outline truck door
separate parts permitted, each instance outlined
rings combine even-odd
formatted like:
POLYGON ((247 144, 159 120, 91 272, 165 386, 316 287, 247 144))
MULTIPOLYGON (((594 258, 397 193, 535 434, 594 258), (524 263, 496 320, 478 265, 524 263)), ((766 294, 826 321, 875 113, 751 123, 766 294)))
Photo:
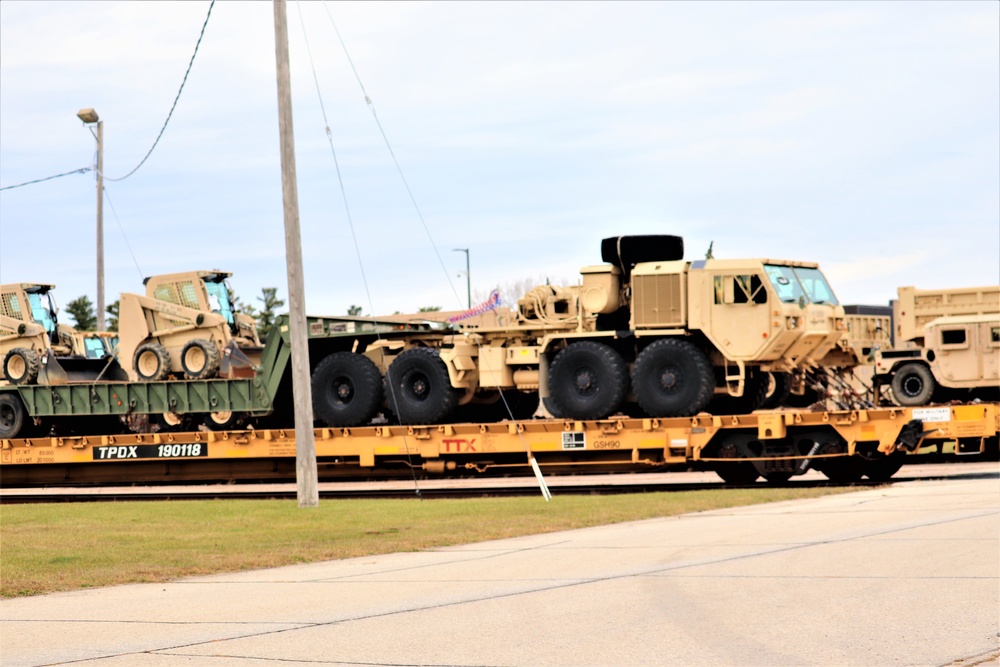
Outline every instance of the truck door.
POLYGON ((933 332, 936 362, 942 377, 948 383, 959 383, 978 380, 982 373, 982 356, 975 340, 978 336, 978 326, 974 324, 942 324, 933 332))
POLYGON ((982 358, 983 379, 995 381, 1000 380, 1000 322, 980 322, 979 329, 980 353, 982 358))
POLYGON ((711 307, 711 336, 724 354, 731 359, 756 360, 762 349, 769 343, 770 322, 767 304, 768 297, 763 276, 756 273, 741 273, 725 272, 713 276, 714 296, 711 307))

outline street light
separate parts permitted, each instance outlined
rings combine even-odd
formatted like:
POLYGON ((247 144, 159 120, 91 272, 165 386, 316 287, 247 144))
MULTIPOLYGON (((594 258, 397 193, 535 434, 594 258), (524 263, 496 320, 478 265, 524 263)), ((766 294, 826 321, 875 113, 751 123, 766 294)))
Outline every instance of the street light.
POLYGON ((466 266, 467 288, 467 308, 471 309, 471 281, 469 269, 470 268, 469 257, 469 248, 460 248, 452 250, 456 252, 464 252, 466 255, 466 266))
POLYGON ((80 120, 88 126, 96 123, 97 159, 97 264, 97 301, 96 305, 97 329, 102 332, 105 328, 104 273, 103 238, 103 124, 94 108, 85 108, 78 111, 77 115, 80 120))

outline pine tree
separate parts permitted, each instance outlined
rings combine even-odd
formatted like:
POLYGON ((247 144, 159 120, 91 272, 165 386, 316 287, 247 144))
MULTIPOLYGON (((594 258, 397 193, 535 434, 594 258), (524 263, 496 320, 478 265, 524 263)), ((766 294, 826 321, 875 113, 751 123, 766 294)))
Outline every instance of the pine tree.
POLYGON ((80 331, 93 331, 96 327, 97 321, 93 304, 87 296, 84 295, 67 303, 65 310, 73 317, 75 324, 75 328, 80 331))
POLYGON ((276 310, 285 305, 285 301, 277 298, 276 293, 278 288, 272 287, 263 287, 261 296, 256 299, 262 302, 263 306, 261 310, 254 315, 257 320, 259 337, 263 340, 266 338, 268 332, 275 323, 277 316, 276 310))
POLYGON ((106 314, 109 316, 106 319, 106 331, 118 332, 119 314, 120 300, 115 300, 114 302, 106 307, 106 314))

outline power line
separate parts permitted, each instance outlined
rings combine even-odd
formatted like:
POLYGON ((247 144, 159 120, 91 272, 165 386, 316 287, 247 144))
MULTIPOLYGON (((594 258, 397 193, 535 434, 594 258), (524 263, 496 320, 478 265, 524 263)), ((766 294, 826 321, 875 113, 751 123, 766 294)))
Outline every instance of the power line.
POLYGON ((206 29, 216 0, 211 0, 210 6, 204 22, 188 66, 172 106, 162 127, 153 144, 145 156, 138 165, 125 175, 119 178, 110 178, 105 175, 105 179, 109 181, 122 181, 134 174, 148 159, 162 137, 176 107, 189 75, 192 68, 206 29))
POLYGON ((66 176, 85 173, 93 170, 93 167, 86 167, 78 169, 72 171, 59 174, 14 185, 0 187, 0 191, 4 190, 8 190, 47 181, 66 176))

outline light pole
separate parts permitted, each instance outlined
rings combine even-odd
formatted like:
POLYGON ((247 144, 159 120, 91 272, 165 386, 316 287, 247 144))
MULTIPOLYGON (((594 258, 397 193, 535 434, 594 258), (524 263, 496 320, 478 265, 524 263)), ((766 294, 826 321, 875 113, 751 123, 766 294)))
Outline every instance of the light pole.
POLYGON ((96 124, 97 158, 97 240, 96 244, 97 254, 97 290, 96 307, 97 329, 102 332, 105 328, 104 273, 103 238, 103 124, 94 108, 85 108, 78 111, 77 116, 87 125, 96 124))
POLYGON ((471 286, 469 253, 469 248, 459 248, 452 251, 463 252, 466 254, 466 266, 467 288, 467 308, 471 309, 471 286))

